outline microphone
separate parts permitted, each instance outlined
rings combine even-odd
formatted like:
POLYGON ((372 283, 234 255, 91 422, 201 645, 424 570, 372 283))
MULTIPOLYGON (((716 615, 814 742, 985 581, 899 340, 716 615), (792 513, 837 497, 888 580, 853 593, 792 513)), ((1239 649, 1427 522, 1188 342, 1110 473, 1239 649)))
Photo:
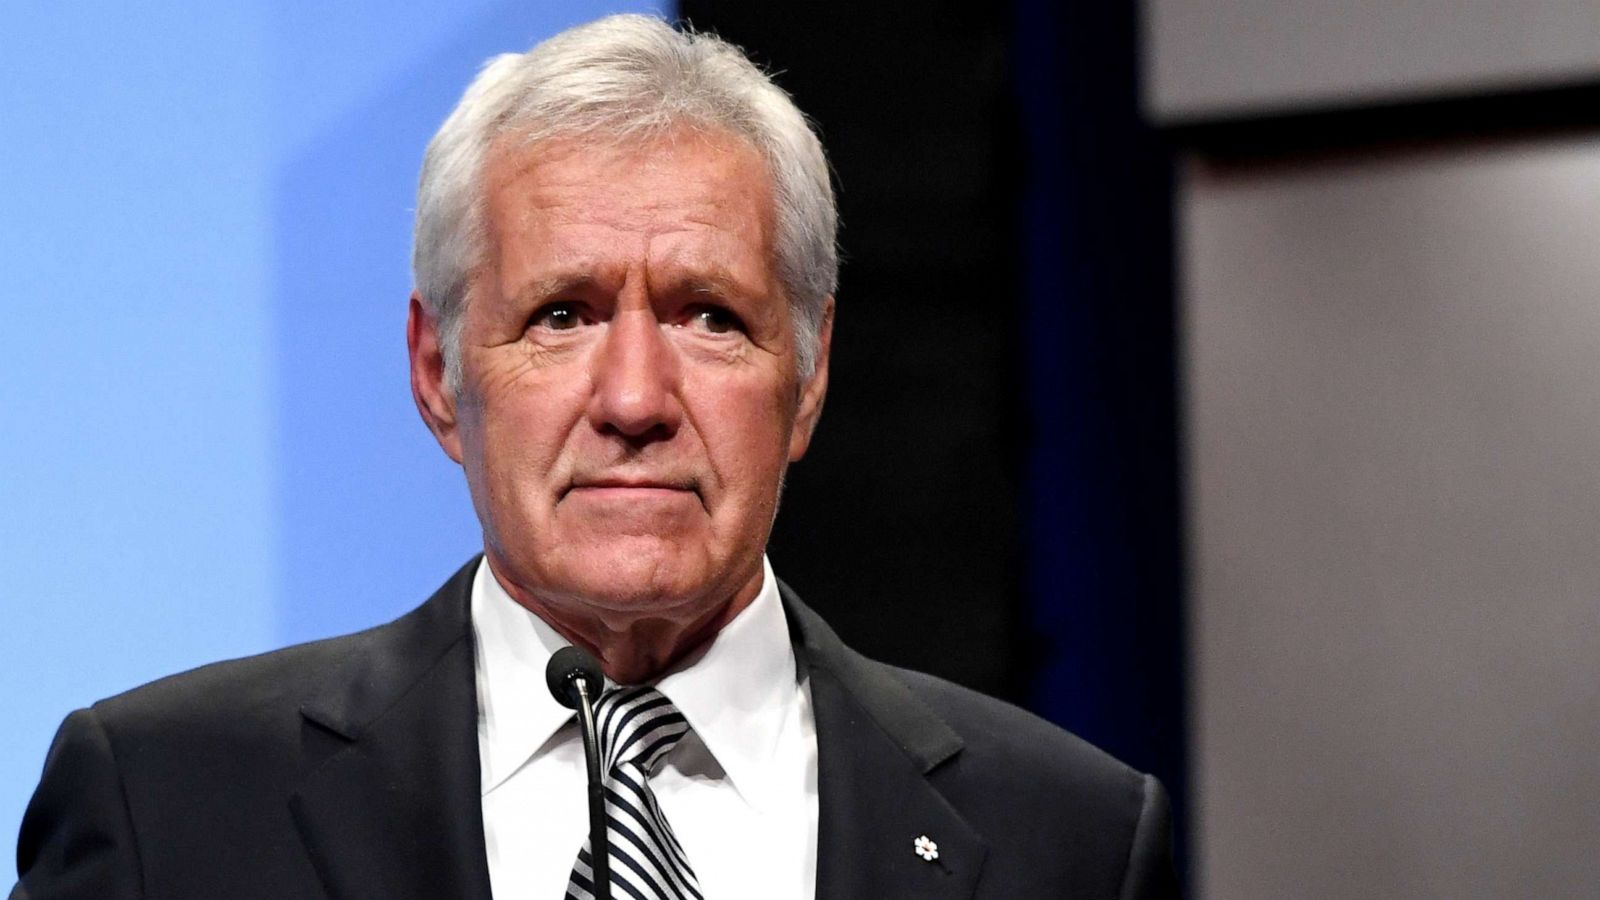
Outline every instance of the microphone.
POLYGON ((599 663, 594 657, 576 646, 567 646, 556 651, 547 664, 546 673, 547 684, 554 698, 566 708, 577 710, 581 703, 580 687, 585 689, 591 704, 603 688, 604 676, 599 663))
POLYGON ((604 677, 601 667, 592 655, 575 646, 567 646, 555 652, 547 664, 546 673, 547 685, 557 702, 567 708, 576 710, 584 746, 588 780, 592 890, 596 900, 611 900, 608 843, 599 742, 593 711, 593 703, 603 689, 604 677))

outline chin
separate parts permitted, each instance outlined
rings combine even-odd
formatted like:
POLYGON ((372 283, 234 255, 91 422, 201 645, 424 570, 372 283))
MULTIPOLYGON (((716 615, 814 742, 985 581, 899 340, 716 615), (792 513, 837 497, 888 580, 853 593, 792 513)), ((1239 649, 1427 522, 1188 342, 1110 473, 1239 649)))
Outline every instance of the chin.
POLYGON ((649 538, 623 537, 585 553, 567 573, 565 592, 587 604, 621 612, 667 611, 702 602, 718 588, 702 554, 665 541, 649 538))

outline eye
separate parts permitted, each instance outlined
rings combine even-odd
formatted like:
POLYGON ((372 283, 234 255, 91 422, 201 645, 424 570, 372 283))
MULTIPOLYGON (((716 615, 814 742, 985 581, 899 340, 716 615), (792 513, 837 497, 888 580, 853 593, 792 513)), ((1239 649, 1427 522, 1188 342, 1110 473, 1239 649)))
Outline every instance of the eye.
POLYGON ((699 306, 692 310, 686 323, 689 327, 717 334, 736 332, 743 332, 745 328, 744 324, 738 316, 726 308, 718 306, 699 306))
POLYGON ((575 302, 560 301, 545 305, 536 311, 529 320, 529 327, 542 327, 548 330, 561 331, 575 329, 584 322, 575 302))

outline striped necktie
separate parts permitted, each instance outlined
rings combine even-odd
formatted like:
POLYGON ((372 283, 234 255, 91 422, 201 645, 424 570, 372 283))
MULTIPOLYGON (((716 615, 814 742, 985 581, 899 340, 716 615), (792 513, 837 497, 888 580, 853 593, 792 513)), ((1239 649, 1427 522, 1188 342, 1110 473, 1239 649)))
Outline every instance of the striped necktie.
MULTIPOLYGON (((612 890, 614 900, 701 900, 702 896, 692 869, 647 784, 654 767, 689 730, 687 722, 671 701, 653 687, 624 687, 607 692, 594 707, 602 754, 612 890)), ((593 888, 590 843, 586 836, 570 878, 566 896, 571 900, 593 900, 593 888)))

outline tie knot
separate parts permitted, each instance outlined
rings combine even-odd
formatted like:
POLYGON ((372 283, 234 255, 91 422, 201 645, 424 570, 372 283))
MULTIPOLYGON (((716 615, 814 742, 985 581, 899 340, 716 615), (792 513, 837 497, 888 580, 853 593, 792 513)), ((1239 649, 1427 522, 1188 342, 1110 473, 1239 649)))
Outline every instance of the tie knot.
POLYGON ((646 775, 650 774, 656 764, 689 730, 687 721, 670 700, 652 686, 617 687, 604 694, 594 708, 606 772, 624 764, 633 764, 646 775))

